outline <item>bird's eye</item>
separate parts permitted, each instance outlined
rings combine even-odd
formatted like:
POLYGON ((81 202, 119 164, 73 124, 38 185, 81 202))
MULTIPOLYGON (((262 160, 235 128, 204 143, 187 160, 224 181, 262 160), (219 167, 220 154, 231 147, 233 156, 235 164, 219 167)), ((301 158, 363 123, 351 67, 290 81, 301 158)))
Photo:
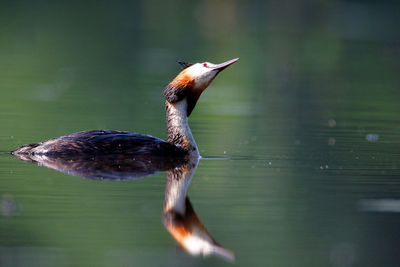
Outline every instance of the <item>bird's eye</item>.
POLYGON ((207 67, 207 63, 203 63, 203 66, 206 67, 207 67))

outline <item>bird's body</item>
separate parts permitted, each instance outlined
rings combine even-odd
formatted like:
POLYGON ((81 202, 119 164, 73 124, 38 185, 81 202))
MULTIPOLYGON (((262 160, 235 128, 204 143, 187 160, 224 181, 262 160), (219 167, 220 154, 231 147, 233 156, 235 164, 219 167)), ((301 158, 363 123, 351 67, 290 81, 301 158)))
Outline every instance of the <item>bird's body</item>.
POLYGON ((178 62, 186 68, 179 73, 171 83, 167 85, 164 91, 168 137, 167 141, 147 135, 140 134, 121 131, 87 131, 75 133, 55 138, 43 142, 20 146, 11 153, 24 160, 33 161, 39 157, 71 157, 75 156, 84 157, 92 157, 98 155, 116 155, 156 157, 199 157, 198 149, 188 124, 188 118, 196 104, 199 97, 220 71, 237 61, 239 59, 234 59, 217 65, 208 62, 191 64, 188 63, 178 62))
POLYGON ((184 150, 161 139, 149 135, 120 131, 113 131, 93 130, 74 133, 67 135, 51 139, 40 143, 36 143, 22 146, 11 153, 16 154, 30 154, 33 156, 68 156, 91 157, 100 154, 120 154, 136 156, 155 156, 153 155, 164 156, 171 155, 177 157, 187 155, 184 150))

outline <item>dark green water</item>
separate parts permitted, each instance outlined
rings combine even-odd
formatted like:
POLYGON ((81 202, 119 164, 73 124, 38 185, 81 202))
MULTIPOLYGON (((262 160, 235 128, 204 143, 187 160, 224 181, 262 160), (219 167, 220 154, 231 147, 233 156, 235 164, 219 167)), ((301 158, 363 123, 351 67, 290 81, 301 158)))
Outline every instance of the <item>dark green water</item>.
POLYGON ((180 70, 176 60, 221 62, 236 57, 242 59, 219 75, 202 96, 189 120, 202 156, 211 159, 201 160, 187 193, 200 219, 217 241, 234 252, 237 266, 398 266, 400 262, 400 63, 399 4, 389 2, 378 4, 359 2, 326 1, 288 3, 231 1, 170 2, 146 1, 126 4, 102 2, 57 4, 50 1, 11 1, 0 5, 0 243, 0 266, 230 266, 218 257, 192 257, 180 249, 161 223, 166 173, 132 181, 105 182, 82 179, 24 162, 4 153, 22 145, 82 130, 101 129, 127 130, 150 134, 162 138, 166 137, 162 89, 180 70))

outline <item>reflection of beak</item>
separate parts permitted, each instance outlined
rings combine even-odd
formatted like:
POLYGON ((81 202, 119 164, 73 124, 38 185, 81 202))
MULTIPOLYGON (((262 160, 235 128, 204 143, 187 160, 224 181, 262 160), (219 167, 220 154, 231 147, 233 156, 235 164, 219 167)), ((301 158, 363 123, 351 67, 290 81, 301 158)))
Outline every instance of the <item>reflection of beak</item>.
POLYGON ((218 64, 214 66, 213 65, 213 70, 217 70, 219 72, 221 71, 230 65, 234 63, 240 59, 238 58, 234 58, 236 59, 229 60, 225 62, 218 64))
POLYGON ((231 262, 235 262, 235 256, 233 252, 218 245, 215 245, 213 248, 213 252, 217 255, 231 262))

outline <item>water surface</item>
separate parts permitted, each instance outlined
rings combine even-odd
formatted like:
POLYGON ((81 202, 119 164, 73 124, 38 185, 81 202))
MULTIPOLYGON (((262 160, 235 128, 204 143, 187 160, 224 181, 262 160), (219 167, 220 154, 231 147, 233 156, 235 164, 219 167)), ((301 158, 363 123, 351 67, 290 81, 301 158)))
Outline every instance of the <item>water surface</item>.
POLYGON ((35 142, 81 130, 100 129, 128 130, 166 138, 162 89, 180 69, 175 60, 220 62, 239 56, 240 61, 221 73, 202 96, 189 120, 202 157, 187 193, 199 217, 217 241, 234 252, 237 266, 398 266, 400 251, 400 125, 399 56, 396 3, 368 4, 352 4, 340 1, 302 5, 277 5, 262 1, 251 4, 241 1, 187 4, 175 8, 170 4, 143 2, 129 5, 32 3, 21 1, 6 3, 2 11, 0 61, 0 204, 0 266, 225 266, 231 264, 217 257, 192 257, 180 249, 161 223, 166 175, 162 172, 140 180, 124 181, 97 181, 75 177, 21 161, 6 153, 22 144, 35 142))

